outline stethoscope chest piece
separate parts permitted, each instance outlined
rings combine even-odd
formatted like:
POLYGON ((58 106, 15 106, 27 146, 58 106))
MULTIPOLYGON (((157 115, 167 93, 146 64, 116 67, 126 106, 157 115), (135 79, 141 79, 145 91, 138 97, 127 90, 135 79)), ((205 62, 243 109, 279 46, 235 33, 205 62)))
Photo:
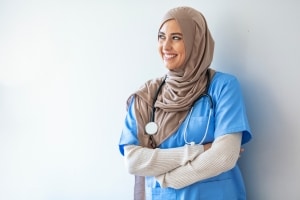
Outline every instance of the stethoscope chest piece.
POLYGON ((150 122, 146 124, 145 129, 146 133, 150 135, 152 135, 156 134, 158 129, 158 125, 154 122, 150 122))

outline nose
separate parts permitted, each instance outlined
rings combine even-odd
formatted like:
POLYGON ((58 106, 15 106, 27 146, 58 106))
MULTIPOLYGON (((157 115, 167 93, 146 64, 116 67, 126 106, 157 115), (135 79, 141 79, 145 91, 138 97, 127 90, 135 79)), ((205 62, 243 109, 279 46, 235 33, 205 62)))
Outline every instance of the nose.
POLYGON ((162 46, 164 50, 168 50, 172 49, 172 43, 170 39, 165 39, 163 42, 162 46))

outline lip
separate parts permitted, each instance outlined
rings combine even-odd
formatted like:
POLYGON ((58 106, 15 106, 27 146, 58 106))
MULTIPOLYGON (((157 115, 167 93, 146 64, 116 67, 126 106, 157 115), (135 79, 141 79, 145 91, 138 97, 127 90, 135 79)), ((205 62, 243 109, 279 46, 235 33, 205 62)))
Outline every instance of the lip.
POLYGON ((174 58, 178 55, 177 54, 173 53, 164 53, 163 56, 164 60, 169 60, 174 58))

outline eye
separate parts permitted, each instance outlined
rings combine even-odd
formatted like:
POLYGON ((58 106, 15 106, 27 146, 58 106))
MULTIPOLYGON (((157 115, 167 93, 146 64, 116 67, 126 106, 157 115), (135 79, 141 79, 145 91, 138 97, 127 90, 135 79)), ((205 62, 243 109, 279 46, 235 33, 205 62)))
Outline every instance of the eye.
POLYGON ((163 34, 158 34, 158 39, 161 40, 165 39, 165 35, 163 34))
POLYGON ((174 40, 181 40, 183 38, 181 36, 175 35, 171 38, 174 40))

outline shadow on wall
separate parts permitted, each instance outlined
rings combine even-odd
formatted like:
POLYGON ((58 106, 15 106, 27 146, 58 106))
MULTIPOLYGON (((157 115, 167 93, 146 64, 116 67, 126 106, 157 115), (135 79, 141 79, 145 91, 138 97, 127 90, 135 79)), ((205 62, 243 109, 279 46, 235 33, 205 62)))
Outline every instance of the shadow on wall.
POLYGON ((284 56, 289 57, 289 50, 286 56, 282 50, 286 46, 275 46, 279 42, 275 40, 280 32, 268 34, 272 32, 264 24, 268 20, 258 21, 253 21, 251 9, 253 9, 257 6, 251 6, 253 7, 228 10, 223 10, 219 16, 226 16, 218 19, 212 34, 215 36, 216 47, 215 52, 215 63, 211 66, 218 70, 231 73, 237 76, 240 81, 247 109, 248 117, 253 136, 253 140, 249 143, 245 145, 245 151, 239 161, 240 167, 244 176, 247 192, 248 200, 265 200, 294 199, 299 196, 299 192, 294 188, 297 184, 292 174, 300 170, 295 168, 299 165, 295 159, 291 159, 291 154, 298 152, 295 138, 299 138, 295 132, 297 125, 292 124, 295 117, 291 118, 292 113, 297 109, 292 109, 293 99, 294 93, 290 92, 290 80, 286 80, 290 75, 283 77, 288 72, 282 71, 281 63, 284 56), (284 183, 290 183, 292 180, 295 184, 280 192, 284 183), (238 15, 244 10, 249 14, 238 15), (277 57, 274 53, 283 52, 277 57), (260 28, 264 28, 262 33, 260 28))
MULTIPOLYGON (((288 123, 288 119, 284 119, 280 104, 283 102, 276 102, 276 98, 272 88, 268 88, 263 79, 251 76, 251 81, 245 82, 243 85, 244 96, 246 104, 249 121, 254 139, 245 145, 245 150, 239 162, 245 181, 248 199, 263 200, 270 199, 270 195, 269 191, 282 187, 280 179, 284 172, 280 167, 282 165, 273 165, 282 159, 279 152, 282 151, 280 141, 282 141, 281 137, 284 132, 283 127, 288 123), (279 184, 279 186, 273 185, 275 184, 279 184)), ((282 194, 282 198, 276 197, 276 199, 284 199, 287 195, 282 194)))

